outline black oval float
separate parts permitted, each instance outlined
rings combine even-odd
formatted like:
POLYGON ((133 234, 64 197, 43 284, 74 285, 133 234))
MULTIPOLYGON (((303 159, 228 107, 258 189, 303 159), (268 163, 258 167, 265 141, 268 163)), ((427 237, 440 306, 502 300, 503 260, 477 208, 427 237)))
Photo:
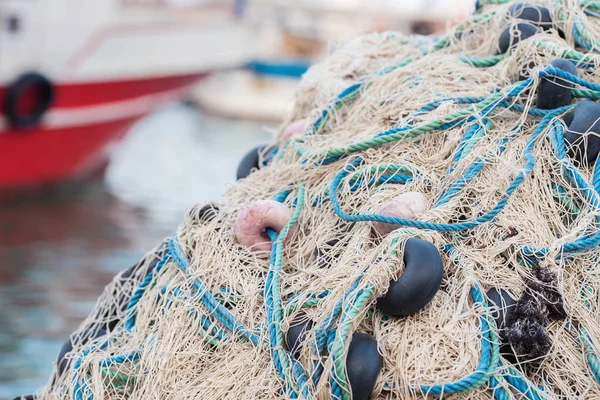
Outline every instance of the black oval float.
POLYGON ((518 23, 516 24, 512 24, 505 29, 501 34, 499 39, 498 48, 498 53, 501 54, 506 52, 510 48, 514 46, 521 41, 533 36, 537 33, 537 29, 534 25, 527 23, 518 23))
POLYGON ((533 5, 525 3, 517 3, 512 5, 509 9, 509 14, 514 17, 532 22, 533 24, 542 28, 546 30, 550 29, 553 25, 552 18, 550 12, 547 8, 533 5))
POLYGON ((219 211, 219 207, 212 203, 209 203, 205 205, 198 211, 197 216, 197 218, 201 221, 208 222, 213 220, 216 216, 219 211))
POLYGON ((411 238, 406 241, 403 258, 405 266, 405 270, 397 280, 392 280, 388 290, 385 295, 377 299, 377 307, 385 314, 395 316, 408 316, 424 308, 433 298, 439 289, 443 278, 443 263, 438 249, 431 242, 416 238, 411 238))
POLYGON ((306 336, 315 323, 310 319, 307 316, 304 312, 299 312, 297 316, 292 321, 285 337, 287 350, 293 353, 294 356, 297 360, 300 356, 302 344, 306 336))
MULTIPOLYGON (((69 338, 63 345, 59 353, 57 360, 58 376, 62 375, 66 369, 70 366, 70 358, 68 361, 64 356, 73 350, 73 339, 76 334, 77 333, 73 333, 69 338)), ((98 329, 91 328, 84 330, 79 339, 83 345, 91 339, 94 339, 105 335, 107 332, 103 329, 98 329)))
MULTIPOLYGON (((571 104, 572 96, 571 90, 574 84, 558 77, 553 76, 544 78, 539 82, 536 103, 536 107, 542 109, 554 109, 571 104)), ((564 59, 555 59, 550 62, 550 65, 556 68, 577 76, 577 68, 571 61, 564 59)))
MULTIPOLYGON (((142 278, 137 273, 138 270, 144 269, 144 277, 156 268, 158 264, 168 250, 167 242, 163 242, 154 252, 154 257, 150 260, 144 259, 138 263, 121 272, 118 276, 119 283, 116 285, 112 285, 112 296, 118 297, 117 305, 109 308, 103 312, 99 313, 95 319, 107 322, 101 325, 101 329, 109 331, 113 331, 121 320, 119 316, 124 314, 129 303, 130 298, 133 293, 129 285, 126 286, 128 280, 135 279, 135 285, 139 284, 142 278), (129 287, 125 291, 124 287, 129 287)), ((107 288, 111 288, 110 284, 107 288)))
POLYGON ((582 165, 592 165, 596 160, 600 151, 600 114, 600 104, 590 100, 586 100, 577 103, 572 112, 564 119, 568 127, 564 134, 568 155, 582 165))
POLYGON ((336 257, 331 251, 334 246, 342 239, 337 238, 329 240, 320 246, 316 248, 314 252, 319 268, 325 268, 330 266, 332 262, 336 257))
POLYGON ((528 62, 523 64, 520 69, 519 72, 519 78, 518 76, 519 81, 521 81, 527 79, 531 76, 531 72, 536 66, 536 65, 534 61, 530 61, 528 62))
POLYGON ((259 165, 260 159, 259 154, 263 153, 266 150, 274 150, 273 146, 266 145, 260 145, 251 149, 251 150, 246 153, 240 162, 237 169, 237 180, 242 179, 246 177, 251 174, 254 169, 259 169, 263 166, 259 165))
POLYGON ((527 3, 518 2, 520 3, 515 3, 510 6, 508 10, 509 14, 509 15, 514 16, 518 14, 522 8, 529 6, 529 4, 527 3))
POLYGON ((491 303, 490 305, 496 308, 491 314, 495 321, 497 327, 501 331, 505 329, 512 316, 516 302, 505 289, 501 289, 491 288, 486 294, 491 303))
POLYGON ((351 339, 346 360, 346 369, 348 380, 350 384, 353 400, 367 400, 373 389, 383 364, 383 358, 377 348, 377 341, 370 335, 363 333, 354 333, 351 339))
POLYGON ((504 289, 491 288, 486 294, 490 302, 489 306, 492 306, 496 308, 491 314, 494 319, 499 332, 500 339, 501 341, 500 352, 502 356, 511 362, 516 362, 516 358, 511 346, 506 338, 505 332, 512 317, 516 304, 516 300, 504 289))
POLYGON ((345 238, 345 234, 351 231, 355 225, 353 221, 352 223, 346 224, 341 227, 341 231, 336 238, 331 239, 327 241, 315 249, 314 252, 319 268, 329 267, 334 260, 340 255, 338 254, 333 254, 336 252, 331 252, 334 246, 345 238))

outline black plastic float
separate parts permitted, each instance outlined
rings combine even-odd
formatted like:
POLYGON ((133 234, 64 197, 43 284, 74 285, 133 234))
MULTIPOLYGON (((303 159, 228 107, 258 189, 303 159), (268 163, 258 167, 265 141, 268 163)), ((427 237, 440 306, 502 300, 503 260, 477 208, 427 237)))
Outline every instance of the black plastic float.
POLYGON ((325 242, 319 246, 314 250, 314 254, 316 258, 318 266, 321 268, 325 268, 330 266, 333 261, 337 258, 338 254, 333 254, 332 250, 335 245, 344 239, 346 233, 350 232, 356 224, 353 222, 343 226, 341 231, 336 237, 325 242))
POLYGON ((317 260, 317 263, 320 268, 325 268, 330 266, 331 262, 335 257, 331 252, 332 248, 342 239, 338 238, 335 238, 330 240, 329 240, 324 243, 319 247, 315 248, 314 253, 317 260))
POLYGON ((297 316, 293 319, 287 332, 285 338, 287 350, 293 353, 294 357, 298 360, 301 351, 302 343, 309 331, 313 328, 314 322, 310 319, 307 316, 304 312, 299 312, 297 316))
POLYGON ((377 341, 370 335, 363 333, 354 333, 351 339, 346 360, 346 371, 351 390, 353 400, 367 400, 373 389, 383 364, 383 357, 378 351, 377 341))
MULTIPOLYGON (((370 335, 363 333, 353 333, 346 358, 346 371, 352 394, 353 400, 367 400, 374 387, 378 376, 383 365, 383 357, 379 353, 377 347, 377 341, 370 335)), ((287 350, 292 352, 295 358, 299 360, 301 347, 308 333, 314 327, 314 322, 306 316, 305 312, 300 312, 294 319, 290 325, 285 338, 287 350)))
POLYGON ((502 32, 499 38, 498 49, 498 53, 500 54, 504 53, 521 41, 533 36, 538 32, 537 28, 533 25, 528 23, 516 23, 509 26, 502 32))
POLYGON ((148 275, 151 271, 155 269, 167 250, 167 245, 164 241, 156 251, 153 259, 149 261, 144 260, 140 263, 134 265, 123 271, 119 276, 119 282, 112 290, 113 296, 118 296, 119 299, 116 307, 112 307, 97 316, 97 321, 105 321, 100 328, 110 331, 114 330, 115 328, 121 320, 119 314, 124 313, 128 305, 130 297, 132 293, 122 290, 128 280, 132 279, 138 270, 144 269, 144 276, 148 275))
POLYGON ((244 178, 251 174, 253 170, 261 168, 259 154, 263 152, 268 149, 272 149, 272 147, 268 145, 264 144, 253 148, 244 155, 238 166, 237 171, 237 181, 244 178))
POLYGON ((197 216, 200 221, 208 222, 213 220, 216 216, 219 211, 219 207, 212 203, 207 203, 209 204, 204 205, 198 212, 197 216))
POLYGON ((564 119, 567 129, 564 134, 568 155, 579 163, 585 165, 592 165, 596 160, 600 151, 600 104, 590 100, 584 100, 576 104, 573 110, 564 119))
MULTIPOLYGON (((553 76, 542 78, 538 86, 538 89, 536 103, 536 107, 542 109, 554 109, 571 104, 572 100, 572 96, 571 89, 573 88, 573 84, 561 78, 553 76)), ((564 59, 555 59, 550 62, 550 65, 556 68, 577 76, 577 68, 571 61, 564 59)))
MULTIPOLYGON (((64 357, 73 350, 73 344, 72 340, 76 333, 73 333, 69 338, 63 345, 59 353, 57 360, 57 367, 59 376, 63 374, 66 369, 70 366, 70 361, 64 357)), ((85 329, 80 336, 81 343, 84 344, 88 342, 89 340, 98 338, 102 336, 106 335, 106 330, 102 329, 85 329)))
MULTIPOLYGON (((518 76, 519 81, 521 81, 529 78, 531 75, 532 70, 536 67, 536 63, 534 61, 531 61, 524 63, 521 67, 519 71, 519 78, 518 76)), ((526 89, 527 91, 530 89, 526 89)))
POLYGON ((489 306, 496 308, 491 314, 499 331, 501 342, 500 352, 502 356, 512 362, 517 361, 511 347, 506 338, 505 331, 512 317, 516 304, 516 300, 504 289, 491 288, 486 294, 486 295, 490 302, 489 306))
POLYGON ((553 25, 552 18, 550 12, 547 8, 533 5, 525 3, 517 3, 512 5, 509 9, 509 14, 513 17, 532 22, 533 24, 546 30, 550 29, 553 25))
POLYGON ((395 316, 407 316, 415 313, 424 308, 433 298, 439 289, 443 278, 443 263, 438 249, 430 242, 416 238, 409 238, 405 245, 403 258, 405 266, 405 270, 399 278, 391 281, 388 291, 381 297, 377 299, 377 308, 385 314, 395 316))

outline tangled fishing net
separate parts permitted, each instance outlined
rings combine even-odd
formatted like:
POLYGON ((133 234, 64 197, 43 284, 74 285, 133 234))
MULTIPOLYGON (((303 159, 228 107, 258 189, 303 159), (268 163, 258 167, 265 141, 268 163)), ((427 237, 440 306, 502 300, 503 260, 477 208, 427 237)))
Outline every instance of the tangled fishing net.
MULTIPOLYGON (((362 383, 349 371, 362 364, 365 380, 375 368, 376 380, 372 388, 366 383, 371 398, 455 397, 469 399, 600 399, 600 314, 600 226, 600 163, 584 161, 581 153, 593 148, 594 131, 581 136, 584 145, 566 141, 571 110, 582 101, 600 99, 600 35, 600 3, 586 0, 531 2, 548 8, 553 22, 498 55, 498 40, 505 28, 515 37, 517 17, 509 15, 510 4, 479 1, 474 15, 441 38, 404 37, 391 32, 373 34, 348 43, 304 75, 289 122, 307 118, 310 122, 302 133, 261 152, 261 167, 231 187, 220 202, 191 208, 177 233, 135 266, 116 277, 73 339, 73 350, 65 355, 42 396, 48 399, 201 399, 350 398, 362 383), (388 315, 378 299, 411 267, 405 252, 412 238, 431 244, 443 263, 440 289, 417 310, 388 315), (280 210, 265 199, 281 203, 288 212, 285 226, 275 229, 265 221, 263 240, 272 242, 265 251, 239 244, 240 214, 258 201, 280 210), (539 87, 545 82, 568 91, 573 100, 553 108, 537 108, 539 87), (424 208, 399 214, 379 212, 408 192, 425 198, 424 208), (376 353, 366 346, 349 356, 352 340, 359 332, 376 340, 376 353), (286 342, 292 324, 308 327, 296 350, 286 342), (577 66, 575 75, 549 64, 559 57, 577 66)), ((415 280, 399 290, 408 293, 415 280)))

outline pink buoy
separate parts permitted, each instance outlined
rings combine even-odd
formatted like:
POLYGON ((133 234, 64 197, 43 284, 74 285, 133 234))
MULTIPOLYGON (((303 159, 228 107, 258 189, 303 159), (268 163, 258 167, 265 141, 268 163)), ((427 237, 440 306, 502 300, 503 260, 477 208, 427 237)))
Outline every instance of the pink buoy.
POLYGON ((304 133, 309 123, 308 119, 302 119, 294 122, 287 126, 281 135, 279 141, 282 144, 290 140, 293 136, 300 135, 304 133))
MULTIPOLYGON (((236 221, 235 234, 239 244, 249 247, 255 251, 270 251, 272 245, 270 240, 266 233, 267 227, 280 232, 291 217, 292 213, 290 209, 285 205, 273 200, 259 200, 245 207, 239 214, 236 221)), ((288 234, 288 238, 293 235, 294 227, 288 234)))
MULTIPOLYGON (((428 202, 426 197, 422 194, 418 192, 406 192, 395 197, 391 200, 385 203, 375 213, 389 216, 410 219, 414 219, 420 214, 428 210, 428 202)), ((384 236, 397 229, 401 226, 397 225, 378 222, 373 223, 374 228, 379 235, 384 236)))

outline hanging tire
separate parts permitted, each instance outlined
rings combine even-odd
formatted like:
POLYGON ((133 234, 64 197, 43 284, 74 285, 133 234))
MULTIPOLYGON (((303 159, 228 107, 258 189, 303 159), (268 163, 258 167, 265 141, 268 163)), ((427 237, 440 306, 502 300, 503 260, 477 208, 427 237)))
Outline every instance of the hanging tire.
POLYGON ((28 128, 37 125, 45 113, 50 107, 54 93, 54 87, 50 81, 44 76, 36 72, 29 72, 22 75, 10 85, 7 89, 4 101, 4 113, 10 125, 15 128, 28 128), (31 107, 26 112, 19 108, 25 96, 30 95, 31 90, 35 93, 31 107))

